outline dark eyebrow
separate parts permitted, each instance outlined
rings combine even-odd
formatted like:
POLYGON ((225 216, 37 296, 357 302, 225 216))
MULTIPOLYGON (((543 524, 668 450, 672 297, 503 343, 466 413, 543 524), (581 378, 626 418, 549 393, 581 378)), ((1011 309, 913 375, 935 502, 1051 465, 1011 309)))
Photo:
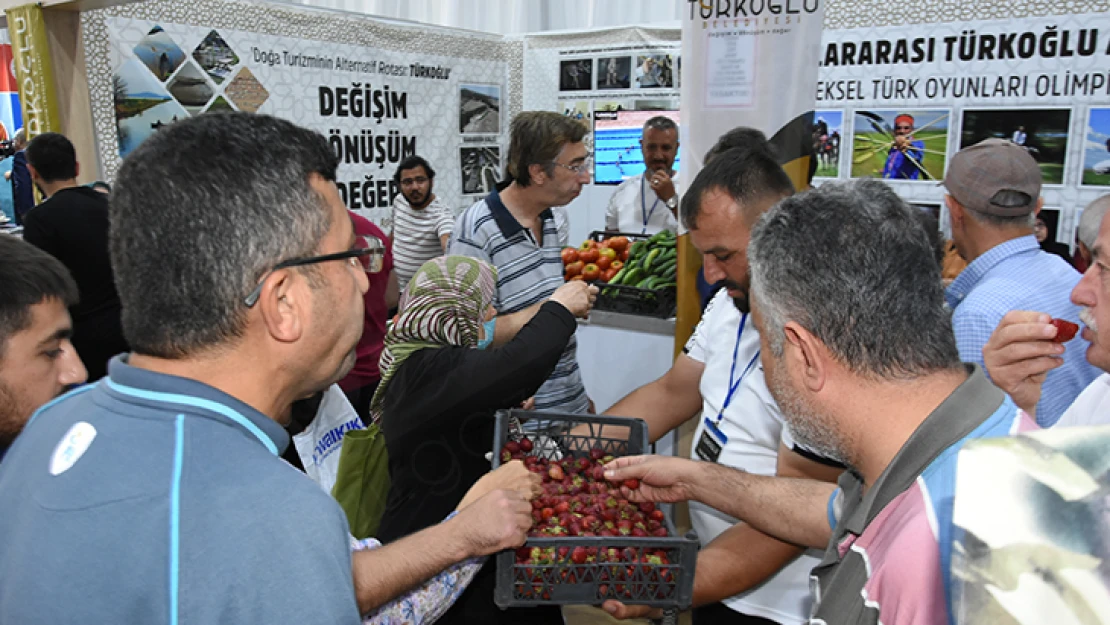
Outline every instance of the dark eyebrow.
POLYGON ((72 327, 66 327, 64 328, 60 328, 51 335, 41 341, 38 345, 40 348, 52 342, 68 339, 72 337, 73 333, 72 327))

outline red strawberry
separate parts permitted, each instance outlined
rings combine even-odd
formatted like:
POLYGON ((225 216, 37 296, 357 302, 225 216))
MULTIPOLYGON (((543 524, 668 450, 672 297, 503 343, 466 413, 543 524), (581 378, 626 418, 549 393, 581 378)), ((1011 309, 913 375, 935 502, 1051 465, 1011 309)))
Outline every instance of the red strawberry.
POLYGON ((573 552, 571 554, 571 560, 576 564, 584 564, 586 561, 588 556, 587 549, 583 546, 579 546, 574 548, 573 552))
POLYGON ((570 505, 567 501, 563 500, 554 507, 554 513, 561 515, 570 511, 570 505))
POLYGON ((555 465, 551 465, 548 470, 548 475, 552 481, 561 482, 565 478, 565 474, 562 467, 555 465))
POLYGON ((520 443, 512 440, 508 440, 502 449, 514 454, 521 451, 520 443))
POLYGON ((541 512, 542 519, 545 520, 552 518, 555 514, 554 509, 550 508, 543 508, 541 512))
POLYGON ((637 504, 640 511, 646 514, 652 513, 655 509, 655 504, 651 502, 644 502, 637 504))
POLYGON ((591 459, 595 460, 599 460, 603 458, 605 454, 604 450, 598 447, 595 447, 590 450, 590 455, 591 459))
POLYGON ((668 537, 668 532, 665 527, 659 527, 651 532, 651 535, 657 537, 668 537))
POLYGON ((653 520, 661 524, 664 520, 665 516, 662 510, 655 510, 651 511, 649 515, 649 519, 653 520))
POLYGON ((1056 336, 1052 340, 1058 343, 1064 343, 1073 339, 1079 330, 1079 326, 1066 320, 1053 318, 1050 323, 1057 328, 1056 336))
POLYGON ((519 444, 521 451, 527 453, 533 451, 533 442, 528 438, 522 438, 519 444))
POLYGON ((637 490, 640 485, 639 479, 631 478, 626 480, 622 483, 624 487, 630 490, 637 490))

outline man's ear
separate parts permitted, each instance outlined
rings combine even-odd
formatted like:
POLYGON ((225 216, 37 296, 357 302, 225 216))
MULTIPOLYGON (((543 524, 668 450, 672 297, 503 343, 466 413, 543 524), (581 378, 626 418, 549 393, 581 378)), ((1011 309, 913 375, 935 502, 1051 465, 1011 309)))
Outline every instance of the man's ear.
POLYGON ((1044 196, 1038 198, 1038 202, 1034 211, 1034 215, 1039 215, 1044 205, 1044 196))
POLYGON ((275 272, 267 277, 256 305, 266 332, 274 340, 284 343, 294 343, 304 335, 311 304, 309 300, 309 287, 301 277, 292 270, 284 269, 275 272))
POLYGON ((820 391, 824 387, 829 366, 827 349, 813 334, 796 322, 790 321, 784 326, 785 344, 785 350, 784 357, 792 359, 792 365, 798 369, 803 384, 812 392, 820 391))
POLYGON ((956 225, 961 224, 966 217, 964 213, 964 209, 954 197, 947 193, 944 198, 944 199, 952 225, 956 225))
POLYGON ((541 186, 547 182, 548 175, 544 165, 535 163, 528 166, 528 170, 531 181, 533 185, 541 186))

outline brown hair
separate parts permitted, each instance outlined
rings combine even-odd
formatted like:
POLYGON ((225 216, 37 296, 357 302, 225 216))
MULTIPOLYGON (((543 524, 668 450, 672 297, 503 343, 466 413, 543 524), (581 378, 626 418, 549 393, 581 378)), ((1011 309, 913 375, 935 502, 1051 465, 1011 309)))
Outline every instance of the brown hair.
POLYGON ((526 111, 517 115, 512 122, 510 132, 510 144, 506 169, 509 176, 522 187, 528 187, 532 182, 529 172, 530 164, 542 164, 546 173, 550 175, 553 169, 552 163, 566 143, 581 143, 587 129, 578 121, 555 112, 541 111, 526 111))

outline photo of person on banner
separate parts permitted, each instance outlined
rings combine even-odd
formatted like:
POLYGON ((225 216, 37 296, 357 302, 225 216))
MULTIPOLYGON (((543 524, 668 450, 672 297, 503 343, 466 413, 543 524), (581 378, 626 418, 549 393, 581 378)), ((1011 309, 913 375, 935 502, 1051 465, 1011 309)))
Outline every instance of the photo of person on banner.
POLYGON ((879 177, 890 180, 917 181, 941 180, 944 174, 950 114, 947 110, 856 110, 855 115, 854 132, 852 142, 852 177, 879 177))

